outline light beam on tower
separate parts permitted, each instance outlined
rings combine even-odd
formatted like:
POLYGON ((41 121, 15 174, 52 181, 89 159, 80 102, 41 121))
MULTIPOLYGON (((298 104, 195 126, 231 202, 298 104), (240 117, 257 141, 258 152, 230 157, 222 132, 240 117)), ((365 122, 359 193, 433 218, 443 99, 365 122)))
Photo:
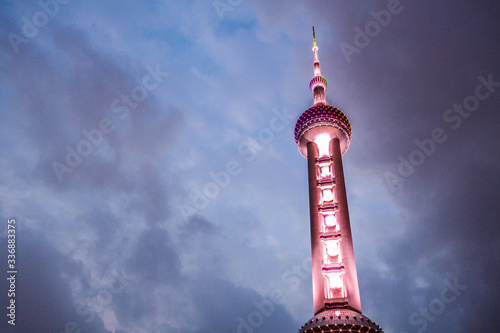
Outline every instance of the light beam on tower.
POLYGON ((307 159, 308 166, 311 243, 314 316, 300 329, 298 333, 337 332, 367 332, 374 333, 383 332, 381 328, 362 314, 356 267, 352 239, 342 161, 342 156, 348 150, 351 138, 351 127, 348 119, 342 111, 327 104, 325 94, 327 87, 327 82, 321 74, 315 31, 313 26, 314 75, 310 83, 310 88, 313 94, 313 105, 300 116, 295 127, 295 140, 300 153, 307 159))

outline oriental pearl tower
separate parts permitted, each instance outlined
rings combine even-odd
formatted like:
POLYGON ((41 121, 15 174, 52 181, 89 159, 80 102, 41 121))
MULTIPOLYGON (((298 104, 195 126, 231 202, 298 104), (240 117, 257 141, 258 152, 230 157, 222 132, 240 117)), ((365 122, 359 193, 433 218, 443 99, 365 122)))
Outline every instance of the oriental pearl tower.
POLYGON ((301 327, 298 333, 347 332, 384 332, 379 326, 362 314, 356 267, 352 239, 342 161, 342 157, 348 149, 351 141, 351 128, 349 120, 342 111, 328 104, 325 95, 327 81, 321 74, 315 35, 313 26, 314 75, 309 85, 314 97, 313 105, 300 116, 295 127, 295 140, 300 153, 307 159, 309 187, 310 228, 311 234, 312 270, 314 316, 301 327))

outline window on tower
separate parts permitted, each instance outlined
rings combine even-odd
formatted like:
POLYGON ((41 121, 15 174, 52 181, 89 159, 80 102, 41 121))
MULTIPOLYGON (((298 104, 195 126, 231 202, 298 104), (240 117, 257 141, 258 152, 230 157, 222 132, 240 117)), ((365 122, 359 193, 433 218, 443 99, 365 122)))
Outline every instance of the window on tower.
POLYGON ((343 282, 343 272, 334 271, 336 272, 328 272, 324 273, 326 289, 325 292, 325 298, 341 298, 346 296, 344 287, 343 282))
POLYGON ((324 178, 328 178, 331 177, 331 173, 330 168, 327 164, 326 166, 322 166, 321 169, 321 176, 324 180, 324 178))
POLYGON ((325 162, 320 162, 316 165, 318 165, 318 180, 328 180, 333 178, 332 167, 332 162, 330 161, 323 161, 325 162))
POLYGON ((328 185, 324 186, 320 186, 321 192, 320 201, 320 205, 322 205, 326 203, 333 203, 335 202, 335 198, 334 194, 333 185, 328 185))
POLYGON ((338 239, 329 239, 327 240, 323 240, 323 249, 324 263, 326 264, 335 263, 339 263, 342 261, 340 253, 340 240, 338 239))
POLYGON ((325 211, 327 212, 322 212, 323 218, 322 228, 322 232, 328 232, 339 231, 339 230, 336 217, 334 212, 332 211, 325 211))

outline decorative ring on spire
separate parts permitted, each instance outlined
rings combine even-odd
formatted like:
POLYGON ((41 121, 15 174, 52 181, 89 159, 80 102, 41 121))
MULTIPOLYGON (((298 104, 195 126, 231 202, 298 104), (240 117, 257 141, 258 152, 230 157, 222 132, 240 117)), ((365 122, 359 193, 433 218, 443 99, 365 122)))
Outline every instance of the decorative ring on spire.
POLYGON ((313 90, 312 86, 317 82, 323 82, 325 85, 325 89, 328 85, 328 84, 325 78, 321 76, 316 76, 312 78, 309 85, 311 91, 313 90))

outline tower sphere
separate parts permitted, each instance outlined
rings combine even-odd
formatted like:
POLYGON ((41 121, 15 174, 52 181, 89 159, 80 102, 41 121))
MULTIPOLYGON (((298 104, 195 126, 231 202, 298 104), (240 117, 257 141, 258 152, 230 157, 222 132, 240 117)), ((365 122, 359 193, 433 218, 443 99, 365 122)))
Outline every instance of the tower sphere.
POLYGON ((325 133, 329 135, 331 139, 338 138, 340 142, 341 152, 343 155, 349 147, 352 133, 350 122, 344 113, 337 108, 324 104, 317 104, 305 111, 299 118, 296 124, 294 133, 295 135, 295 140, 300 153, 307 158, 307 142, 314 142, 317 136, 325 133))
POLYGON ((380 333, 384 331, 381 328, 367 317, 355 311, 347 309, 330 309, 332 310, 327 310, 320 313, 311 318, 299 331, 299 333, 313 333, 322 332, 326 333, 343 332, 354 332, 380 333))

